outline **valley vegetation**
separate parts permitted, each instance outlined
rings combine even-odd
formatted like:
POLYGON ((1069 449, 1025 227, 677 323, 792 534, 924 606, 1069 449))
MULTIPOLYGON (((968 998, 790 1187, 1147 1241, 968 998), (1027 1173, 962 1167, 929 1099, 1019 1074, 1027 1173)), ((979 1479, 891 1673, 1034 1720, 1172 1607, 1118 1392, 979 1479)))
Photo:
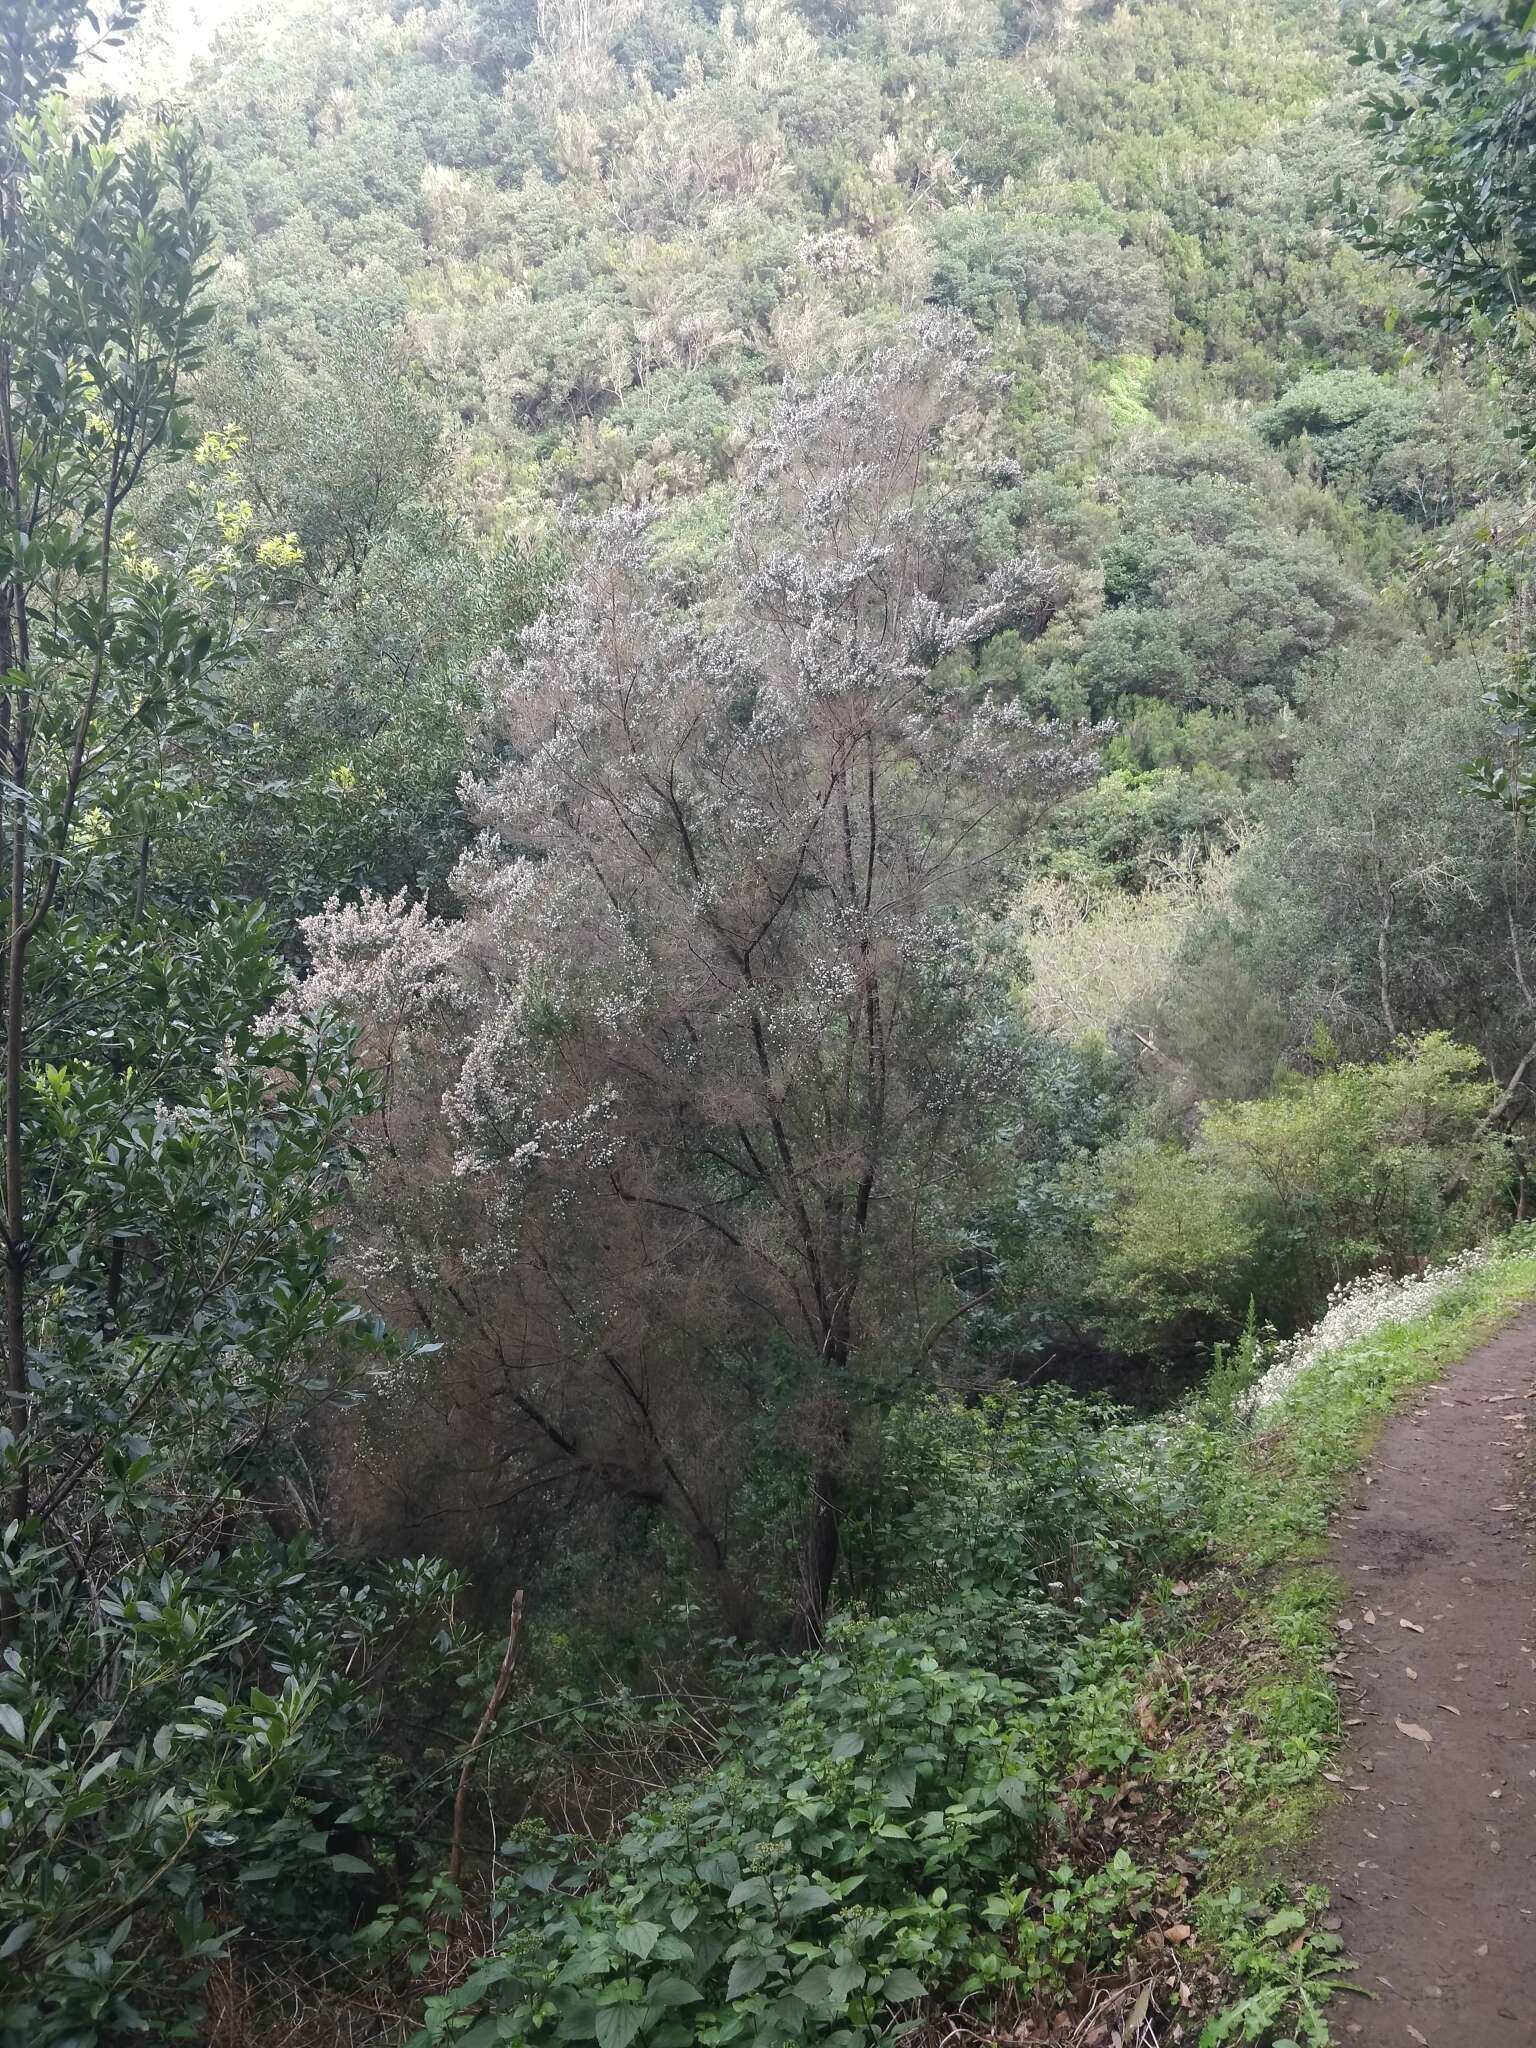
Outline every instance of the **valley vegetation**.
POLYGON ((1251 1393, 1268 1363, 1359 1280, 1467 1263, 1444 1327, 1469 1331, 1520 1294, 1536 1063, 1530 567, 1531 28, 1521 7, 1200 0, 874 0, 455 0, 235 7, 201 47, 191 17, 15 0, 0 23, 0 803, 5 829, 3 1566, 0 1570, 0 2041, 12 2043, 859 2044, 957 2025, 979 2040, 1324 2041, 1338 1944, 1271 1855, 1336 1739, 1321 1595, 1249 1585, 1244 1555, 1315 1532, 1367 1420, 1439 1352, 1378 1350, 1277 1448, 1251 1393))

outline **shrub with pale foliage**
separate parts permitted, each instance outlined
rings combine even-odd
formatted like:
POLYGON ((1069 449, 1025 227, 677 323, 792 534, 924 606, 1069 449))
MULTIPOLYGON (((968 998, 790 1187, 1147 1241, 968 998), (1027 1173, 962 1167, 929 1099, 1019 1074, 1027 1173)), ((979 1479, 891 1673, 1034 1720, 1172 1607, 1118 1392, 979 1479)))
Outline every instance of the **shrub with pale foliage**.
POLYGON ((803 1611, 818 1616, 837 1557, 840 1475, 886 1401, 940 1373, 986 1283, 970 1253, 977 1216, 1005 1177, 1029 1052, 985 913, 1003 908, 1007 859, 1049 805, 1092 773, 1092 738, 937 686, 936 666, 999 627, 1040 614, 1056 568, 1032 553, 983 574, 971 565, 962 506, 928 477, 932 444, 973 420, 988 391, 970 329, 946 318, 778 408, 739 495, 732 555, 701 588, 684 588, 652 563, 646 521, 614 514, 593 529, 584 561, 512 662, 489 674, 496 766, 465 792, 482 834, 454 877, 462 917, 438 924, 398 901, 332 909, 306 926, 315 969, 304 999, 352 1016, 384 1084, 362 1219, 366 1274, 380 1305, 426 1327, 447 1347, 435 1384, 411 1417, 418 1472, 424 1433, 445 1460, 471 1440, 486 1506, 527 1486, 582 1486, 665 1512, 686 1534, 738 1622, 754 1604, 735 1566, 742 1463, 759 1454, 803 1475, 803 1611))

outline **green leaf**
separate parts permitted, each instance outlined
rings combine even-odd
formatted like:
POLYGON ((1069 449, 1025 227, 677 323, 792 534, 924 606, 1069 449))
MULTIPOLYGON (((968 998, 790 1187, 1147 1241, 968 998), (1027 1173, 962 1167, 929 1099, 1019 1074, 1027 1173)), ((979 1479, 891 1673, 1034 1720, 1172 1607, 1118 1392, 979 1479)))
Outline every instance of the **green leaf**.
POLYGON ((1299 1931, 1306 1926, 1306 1915, 1295 1907, 1279 1910, 1264 1923, 1261 1932, 1263 1938, 1272 1939, 1284 1934, 1299 1931))
POLYGON ((757 1990, 766 1978, 768 1966, 766 1958, 759 1956, 747 1956, 736 1960, 730 1972, 727 1987, 727 2001, 732 2002, 757 1990))
POLYGON ((646 1993, 647 2002, 653 2005, 673 2006, 697 2002, 702 1999, 703 1993, 686 1979, 674 1974, 665 1974, 652 1978, 648 1983, 646 1993))
POLYGON ((649 1956, 664 1932, 662 1926, 655 1922, 639 1921, 617 1928, 615 1938, 622 1949, 642 1961, 649 1956))
POLYGON ((806 1971, 791 1987, 791 1995, 807 2007, 830 2007, 837 2002, 832 1999, 831 1988, 831 1972, 825 1964, 817 1963, 806 1971))
POLYGON ((328 1858, 331 1868, 341 1873, 373 1876, 377 1874, 373 1866, 357 1856, 347 1853, 337 1853, 328 1858))
POLYGON ((627 2048, 644 2026, 648 2017, 647 2007, 639 2004, 627 2003, 599 2007, 596 2012, 595 2037, 599 2048, 627 2048))
POLYGON ((902 1764, 892 1769, 883 1780, 882 1790, 885 1803, 888 1807, 898 1809, 910 1806, 917 1785, 917 1767, 911 1764, 902 1764))
POLYGON ((1021 1775, 1013 1775, 1001 1781, 996 1788, 993 1797, 1008 1811, 1017 1817, 1024 1817, 1031 1811, 1034 1803, 1034 1786, 1031 1780, 1021 1775))
POLYGON ((18 1743, 24 1744, 26 1740, 26 1728, 22 1717, 18 1710, 10 1704, 0 1704, 0 1729, 13 1740, 18 1743))
POLYGON ((694 1868, 700 1881, 719 1889, 728 1889, 736 1884, 740 1877, 740 1864, 735 1854, 728 1850, 714 1852, 699 1859, 694 1868))
POLYGON ((865 1737, 857 1731, 847 1731, 837 1737, 831 1747, 831 1756, 834 1761, 848 1760, 861 1754, 865 1746, 865 1737))
POLYGON ((927 1996, 925 1987, 910 1969, 898 1968, 887 1976, 881 1988, 881 1995, 887 2002, 900 2003, 927 1996))
POLYGON ((34 1918, 19 1920, 9 1932, 0 1948, 0 1959, 5 1959, 16 1953, 24 1945, 37 1923, 34 1918))
POLYGON ((502 2031, 503 2022, 500 2016, 481 2020, 464 2036, 455 2038, 455 2048, 497 2048, 499 2044, 512 2037, 502 2031))
POLYGON ((782 1910, 786 1918, 796 1918, 833 1903, 832 1895, 824 1886, 811 1884, 800 1887, 785 1899, 782 1910))

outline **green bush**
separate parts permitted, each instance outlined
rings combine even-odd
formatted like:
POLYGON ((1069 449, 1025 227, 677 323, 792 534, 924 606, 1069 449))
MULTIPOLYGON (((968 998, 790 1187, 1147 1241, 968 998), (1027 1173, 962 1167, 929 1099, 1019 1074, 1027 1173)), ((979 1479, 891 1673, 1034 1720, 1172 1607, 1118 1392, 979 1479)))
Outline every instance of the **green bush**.
POLYGON ((1478 1055, 1438 1032, 1405 1047, 1396 1058, 1371 1065, 1334 1065, 1310 1077, 1291 1075, 1263 1100, 1209 1108, 1192 1143, 1135 1130, 1105 1150, 1079 1180, 1083 1196, 1093 1203, 1099 1249, 1099 1321, 1112 1342, 1135 1353, 1207 1344, 1239 1327, 1250 1300, 1281 1328, 1294 1328, 1319 1311, 1332 1287, 1371 1269, 1405 1273, 1477 1239, 1499 1211, 1508 1175, 1503 1141, 1483 1127, 1494 1096, 1478 1055))
POLYGON ((1285 446, 1305 435, 1326 481, 1360 481, 1387 450, 1412 433, 1421 410, 1413 398, 1368 370, 1331 370, 1306 376, 1254 420, 1258 433, 1275 448, 1285 446))
POLYGON ((1066 1640, 1123 1612, 1149 1573, 1182 1552, 1193 1506, 1169 1466, 1165 1430, 1119 1422, 1111 1408, 1053 1388, 1022 1396, 1013 1390, 968 1406, 940 1399, 895 1410, 885 1428, 885 1463, 879 1477, 880 1513, 870 1513, 862 1544, 888 1596, 928 1614, 945 1654, 977 1656, 1046 1687, 1056 1681, 1066 1640))
POLYGON ((1257 1233, 1232 1183, 1176 1139, 1136 1129, 1107 1148, 1080 1176, 1079 1190, 1093 1208, 1098 1259, 1093 1281, 1097 1321, 1114 1346, 1134 1355, 1181 1349, 1207 1343, 1228 1329, 1236 1303, 1250 1294, 1261 1257, 1257 1233))
POLYGON ((14 1610, 0 1662, 0 2040, 5 2048, 87 2048, 145 2034, 170 2042, 203 2037, 202 1985, 233 1940, 303 1940, 308 1954, 345 1934, 415 1853, 430 1773, 454 1752, 466 1685, 477 1678, 477 1643, 452 1613, 462 1582, 439 1562, 346 1559, 310 1537, 301 1498, 282 1482, 279 1446, 322 1404, 349 1399, 391 1349, 340 1292, 331 1267, 330 1210, 352 1120, 372 1099, 346 1040, 333 1033, 276 1031, 265 1014, 282 985, 262 918, 213 904, 200 917, 102 937, 73 921, 58 934, 59 955, 117 992, 110 1039, 122 1071, 78 1048, 33 1075, 25 1137, 35 1173, 63 1191, 35 1245, 46 1282, 33 1313, 29 1431, 0 1430, 0 1480, 31 1479, 34 1513, 0 1531, 0 1582, 14 1610))
POLYGON ((1117 767, 1065 805, 1051 823, 1048 848, 1041 862, 1056 872, 1108 881, 1133 890, 1143 886, 1159 862, 1167 863, 1226 837, 1241 800, 1226 778, 1209 771, 1167 767, 1148 771, 1117 767))

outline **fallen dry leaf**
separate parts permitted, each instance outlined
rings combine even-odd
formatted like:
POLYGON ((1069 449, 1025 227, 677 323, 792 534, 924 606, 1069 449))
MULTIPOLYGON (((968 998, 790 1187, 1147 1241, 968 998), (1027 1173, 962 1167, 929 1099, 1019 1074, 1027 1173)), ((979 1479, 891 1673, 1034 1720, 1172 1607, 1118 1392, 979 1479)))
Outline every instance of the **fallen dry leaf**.
POLYGON ((1369 1625, 1375 1625, 1377 1617, 1375 1613, 1372 1609, 1368 1608, 1364 1610, 1363 1620, 1369 1625))
POLYGON ((1193 1930, 1189 1925, 1181 1923, 1166 1930, 1165 1938, 1170 1945, 1176 1945, 1186 1943, 1191 1939, 1193 1930))
POLYGON ((1400 1628, 1419 1633, 1425 1633, 1423 1626, 1400 1616, 1399 1621, 1400 1628))
POLYGON ((1395 1726, 1403 1735, 1426 1745, 1432 1744, 1433 1736, 1420 1725, 1396 1717, 1395 1726))
POLYGON ((1407 2028, 1408 2035, 1423 2048, 1428 2048, 1426 2036, 1410 2023, 1407 2028))
POLYGON ((1459 1718, 1461 1713, 1461 1710, 1442 1702, 1437 1704, 1441 1710, 1459 1718))

